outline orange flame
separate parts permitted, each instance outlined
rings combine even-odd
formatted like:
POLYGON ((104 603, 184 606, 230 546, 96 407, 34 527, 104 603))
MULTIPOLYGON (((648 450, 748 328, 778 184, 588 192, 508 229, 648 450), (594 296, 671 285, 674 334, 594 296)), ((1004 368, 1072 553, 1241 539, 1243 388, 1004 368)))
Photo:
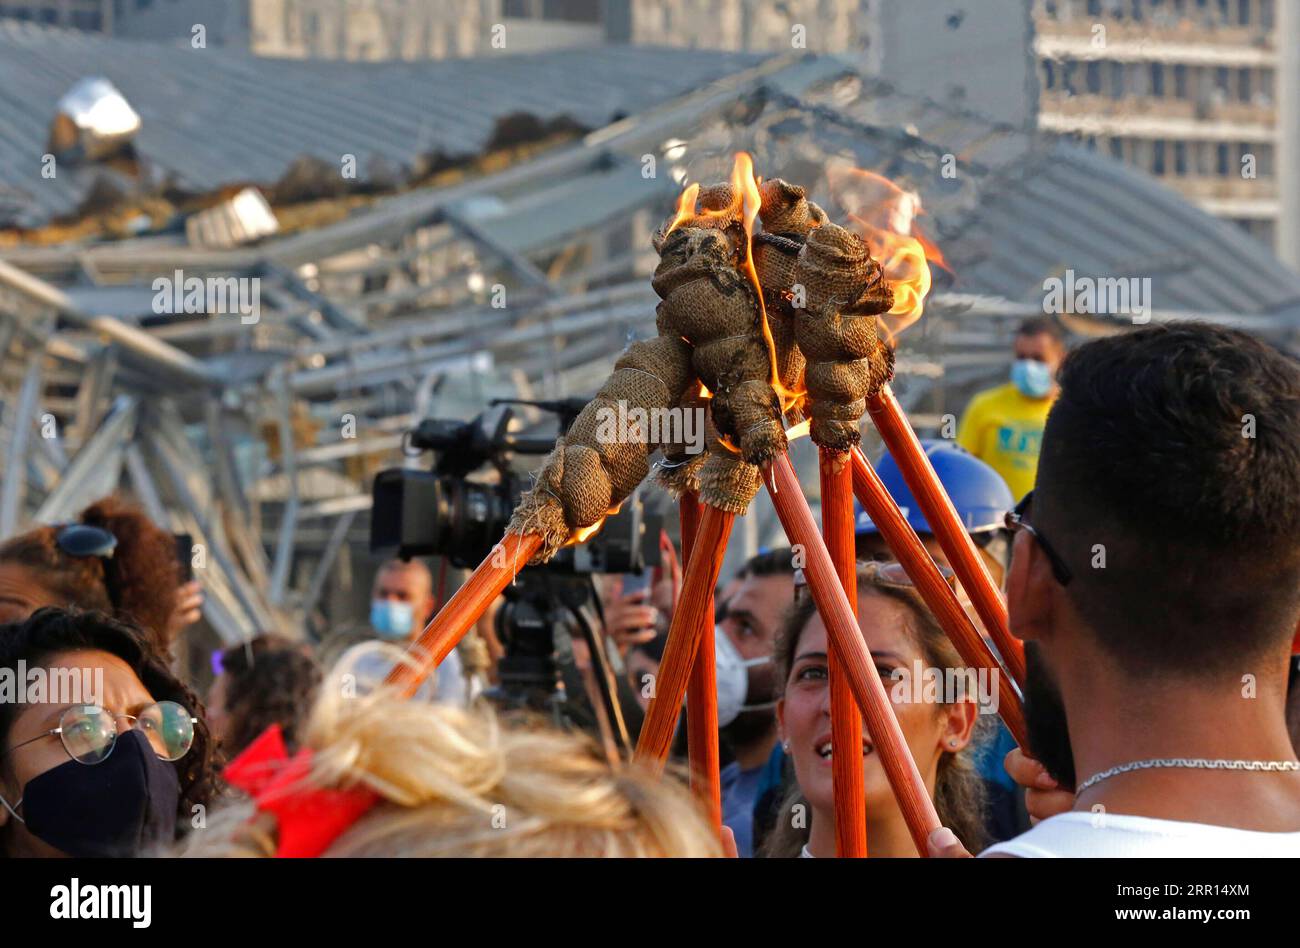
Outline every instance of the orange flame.
POLYGON ((761 195, 753 171, 752 159, 746 152, 737 152, 733 166, 731 184, 734 194, 742 194, 743 225, 746 238, 743 267, 753 286, 759 303, 763 338, 768 351, 770 372, 769 382, 780 401, 781 409, 783 413, 801 402, 805 393, 791 391, 780 382, 775 340, 771 331, 764 301, 762 287, 753 259, 752 246, 754 227, 761 205, 761 195))
POLYGON ((615 515, 621 509, 621 504, 608 510, 604 516, 594 523, 586 527, 576 529, 562 546, 566 547, 580 545, 586 542, 600 532, 608 517, 615 515))
POLYGON ((700 187, 698 183, 693 183, 684 190, 679 197, 675 217, 667 232, 671 233, 686 221, 696 216, 695 206, 700 187))
MULTIPOLYGON (((736 152, 730 177, 731 200, 726 208, 698 210, 696 204, 700 188, 698 184, 689 185, 679 197, 674 219, 668 229, 668 233, 688 222, 737 221, 742 225, 745 236, 743 260, 741 266, 755 289, 760 309, 762 335, 768 351, 770 371, 769 381, 780 402, 783 413, 801 405, 806 397, 806 391, 789 389, 780 381, 775 341, 771 331, 764 301, 761 283, 753 261, 752 244, 755 225, 761 205, 761 196, 758 185, 762 178, 755 177, 752 159, 747 152, 736 152)), ((734 449, 725 439, 721 439, 725 448, 734 449)), ((708 390, 701 384, 702 393, 708 390)))
POLYGON ((951 274, 953 272, 938 246, 932 241, 913 223, 913 234, 921 245, 926 259, 929 263, 937 266, 951 274))
POLYGON ((869 171, 841 166, 827 169, 832 192, 840 204, 848 211, 852 229, 866 240, 871 253, 882 264, 885 279, 892 287, 895 297, 894 306, 880 319, 891 345, 899 334, 922 315, 926 298, 932 286, 931 262, 949 269, 938 248, 921 233, 913 222, 923 211, 919 195, 901 188, 889 179, 869 171))

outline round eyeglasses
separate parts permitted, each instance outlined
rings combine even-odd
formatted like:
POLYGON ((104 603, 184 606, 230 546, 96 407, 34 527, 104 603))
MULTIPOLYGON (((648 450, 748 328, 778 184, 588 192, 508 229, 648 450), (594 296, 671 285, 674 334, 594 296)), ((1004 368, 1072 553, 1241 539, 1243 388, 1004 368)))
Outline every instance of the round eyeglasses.
POLYGON ((59 736, 65 750, 74 761, 86 765, 94 765, 104 762, 112 752, 120 732, 119 721, 128 721, 126 730, 134 729, 142 733, 160 760, 173 761, 183 758, 193 745, 195 718, 180 703, 163 701, 146 706, 136 715, 120 714, 98 705, 73 705, 63 711, 58 726, 8 749, 6 755, 21 747, 50 736, 59 736))

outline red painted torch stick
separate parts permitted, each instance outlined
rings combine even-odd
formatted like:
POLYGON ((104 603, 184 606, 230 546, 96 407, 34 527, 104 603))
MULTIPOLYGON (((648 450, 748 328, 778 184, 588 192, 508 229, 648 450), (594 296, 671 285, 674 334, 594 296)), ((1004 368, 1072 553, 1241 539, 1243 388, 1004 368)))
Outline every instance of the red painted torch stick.
POLYGON ((999 700, 998 711, 1017 743, 1025 747, 1026 731, 1021 703, 1009 677, 980 635, 926 549, 875 471, 858 451, 853 458, 852 476, 854 492, 921 596, 966 663, 975 668, 985 667, 996 676, 999 700))
MULTIPOLYGON (((832 748, 841 751, 832 755, 832 773, 836 826, 837 856, 859 859, 867 856, 866 810, 862 758, 855 750, 862 746, 862 718, 843 668, 843 660, 833 646, 828 651, 828 672, 831 702, 832 748)), ((819 467, 822 502, 822 529, 827 549, 852 612, 857 613, 857 583, 851 462, 848 453, 819 448, 819 467)))
MULTIPOLYGON (((694 658, 688 683, 687 698, 688 747, 691 784, 703 801, 713 825, 720 830, 721 822, 719 743, 715 650, 713 635, 714 598, 711 585, 705 607, 700 617, 699 645, 694 658)), ((686 492, 679 500, 679 510, 684 568, 689 567, 700 515, 699 497, 693 492, 686 492)))
POLYGON ((972 541, 889 385, 885 384, 867 400, 867 411, 903 475, 952 567, 1017 684, 1024 688, 1025 666, 1023 644, 1010 634, 1005 602, 972 541))
POLYGON ((538 535, 507 534, 473 572, 467 581, 439 611, 408 650, 409 661, 397 664, 386 678, 386 683, 398 686, 406 698, 414 695, 424 680, 452 651, 483 613, 538 550, 542 541, 538 535))
MULTIPOLYGON (((689 559, 685 568, 683 589, 675 609, 654 689, 637 744, 635 758, 661 768, 668 758, 677 721, 700 646, 706 622, 712 622, 712 597, 721 568, 734 515, 707 504, 702 504, 689 559)), ((716 729, 716 691, 713 718, 716 729)))
POLYGON ((768 466, 764 480, 788 539, 806 552, 805 578, 827 630, 829 645, 841 658, 841 663, 869 733, 919 853, 926 857, 928 835, 940 825, 932 800, 911 755, 861 633, 856 614, 850 605, 787 455, 783 452, 768 466))

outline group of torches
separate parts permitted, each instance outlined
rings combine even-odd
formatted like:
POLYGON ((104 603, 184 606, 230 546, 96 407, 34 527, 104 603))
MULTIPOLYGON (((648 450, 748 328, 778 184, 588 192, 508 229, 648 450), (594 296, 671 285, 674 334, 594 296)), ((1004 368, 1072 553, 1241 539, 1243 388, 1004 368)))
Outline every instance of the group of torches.
MULTIPOLYGON (((733 519, 744 512, 761 486, 768 491, 788 540, 804 550, 806 582, 828 632, 833 747, 859 747, 864 722, 921 856, 939 820, 857 624, 853 497, 860 502, 967 665, 990 670, 999 685, 999 713, 1018 744, 1026 744, 1020 693, 1025 675, 1023 647, 1009 632, 1005 604, 890 387, 894 356, 881 319, 918 316, 930 283, 922 247, 915 239, 893 233, 891 246, 911 249, 896 279, 892 251, 881 265, 862 236, 836 224, 796 185, 755 179, 749 156, 740 153, 728 183, 685 189, 675 213, 653 237, 661 259, 651 282, 659 297, 656 338, 633 343, 620 356, 609 379, 558 442, 518 507, 503 539, 427 626, 388 680, 411 695, 528 562, 543 562, 565 545, 586 540, 651 472, 650 456, 660 454, 653 477, 679 501, 684 576, 651 700, 636 747, 635 758, 661 768, 667 760, 685 698, 691 781, 716 826, 721 822, 712 603, 733 519), (870 415, 995 647, 995 655, 861 450, 859 426, 863 413, 870 415), (686 445, 635 437, 614 443, 596 437, 598 414, 622 400, 629 409, 708 409, 709 427, 706 452, 689 454, 686 445), (788 439, 805 430, 819 447, 822 506, 820 531, 787 454, 788 439)), ((832 759, 838 855, 867 856, 861 758, 837 753, 832 759)))

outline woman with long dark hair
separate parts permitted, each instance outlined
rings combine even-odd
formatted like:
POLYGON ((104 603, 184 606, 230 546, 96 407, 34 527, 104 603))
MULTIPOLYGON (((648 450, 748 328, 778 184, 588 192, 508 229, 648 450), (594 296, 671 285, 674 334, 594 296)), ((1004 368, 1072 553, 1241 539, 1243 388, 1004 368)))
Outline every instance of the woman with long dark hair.
MULTIPOLYGON (((942 678, 969 680, 959 655, 897 564, 859 563, 858 620, 910 750, 941 819, 974 852, 983 845, 983 785, 969 758, 978 712, 975 694, 969 692, 956 700, 933 689, 913 687, 918 671, 934 670, 942 678), (947 668, 964 674, 949 676, 947 668)), ((798 600, 778 633, 774 658, 781 695, 776 706, 783 747, 792 762, 797 783, 788 791, 761 853, 772 857, 835 856, 836 846, 831 760, 841 749, 832 747, 826 631, 809 595, 798 600)), ((870 856, 918 856, 880 760, 864 728, 864 746, 848 751, 863 757, 868 849, 870 856)))
POLYGON ((175 539, 136 508, 116 497, 105 497, 86 508, 74 523, 40 526, 0 543, 0 623, 21 621, 44 605, 100 611, 139 625, 160 652, 169 653, 172 640, 184 626, 197 620, 201 596, 195 583, 182 585, 175 539))

